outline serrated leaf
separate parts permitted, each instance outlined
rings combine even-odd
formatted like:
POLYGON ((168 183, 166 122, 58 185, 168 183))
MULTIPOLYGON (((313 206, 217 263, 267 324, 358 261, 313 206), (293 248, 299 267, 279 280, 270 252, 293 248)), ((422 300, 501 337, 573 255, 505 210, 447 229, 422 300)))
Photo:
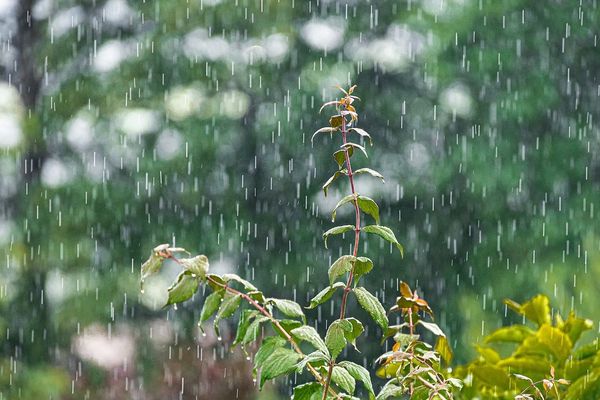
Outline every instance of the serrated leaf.
POLYGON ((327 355, 322 352, 317 350, 305 356, 297 365, 297 372, 302 373, 307 364, 310 364, 316 367, 322 364, 328 363, 330 359, 327 351, 327 355))
POLYGON ((356 296, 358 301, 362 308, 366 310, 371 316, 376 323, 385 331, 388 325, 388 321, 385 310, 379 301, 379 300, 363 287, 358 287, 353 289, 353 291, 356 296))
POLYGON ((342 169, 337 171, 323 184, 322 189, 324 193, 325 197, 327 197, 328 189, 329 187, 338 177, 346 174, 346 169, 342 169))
POLYGON ((342 226, 337 226, 333 228, 330 229, 323 234, 324 244, 325 242, 325 248, 327 248, 327 241, 329 236, 342 234, 348 231, 356 229, 355 228, 355 226, 351 225, 344 225, 342 226))
POLYGON ((368 157, 368 155, 364 146, 362 146, 356 143, 350 142, 348 142, 340 146, 343 149, 355 148, 359 150, 364 154, 367 159, 368 157))
POLYGON ((237 344, 242 343, 243 340, 253 319, 258 315, 258 311, 254 310, 244 310, 241 314, 238 322, 238 326, 236 331, 236 335, 232 344, 232 346, 236 346, 237 344))
POLYGON ((346 319, 346 320, 350 322, 352 326, 352 330, 348 332, 345 332, 346 340, 358 351, 357 347, 356 346, 356 339, 364 332, 364 328, 362 323, 358 320, 355 318, 351 317, 346 319))
POLYGON ((204 280, 209 269, 209 265, 208 258, 204 255, 200 255, 190 258, 183 258, 179 259, 179 263, 185 268, 202 280, 204 280))
POLYGON ((317 134, 322 133, 332 133, 338 130, 338 128, 327 127, 323 127, 314 132, 311 138, 311 142, 312 142, 317 134))
MULTIPOLYGON (((333 157, 336 162, 337 163, 339 168, 342 168, 346 162, 345 155, 346 150, 342 149, 335 152, 334 151, 333 157)), ((354 150, 352 147, 348 147, 350 148, 347 148, 349 158, 352 157, 354 150)))
POLYGON ((404 251, 403 246, 399 243, 391 229, 387 227, 378 225, 370 225, 362 228, 361 227, 361 231, 368 233, 375 234, 396 246, 400 252, 403 257, 404 251))
POLYGON ((345 284, 341 282, 337 282, 332 285, 327 287, 320 292, 316 295, 310 301, 310 305, 306 309, 312 309, 325 302, 330 299, 335 292, 338 288, 345 287, 345 284))
POLYGON ((301 318, 304 323, 306 322, 306 318, 302 310, 301 306, 297 303, 291 300, 283 299, 270 298, 266 301, 275 305, 276 308, 284 314, 289 317, 296 318, 301 318))
POLYGON ((306 341, 313 345, 316 349, 321 351, 326 354, 329 354, 327 347, 325 343, 318 333, 314 328, 310 326, 305 325, 291 330, 291 334, 295 337, 302 341, 306 341))
POLYGON ((345 334, 352 331, 352 325, 349 321, 345 320, 340 320, 338 319, 330 325, 325 338, 325 343, 333 359, 337 357, 346 346, 346 338, 345 334))
POLYGON ((355 194, 351 194, 346 196, 339 201, 334 208, 332 212, 332 222, 336 221, 335 220, 337 209, 345 204, 352 202, 355 200, 355 194))
POLYGON ((269 356, 261 364, 261 369, 259 389, 261 390, 266 380, 273 379, 279 376, 293 372, 295 370, 296 364, 301 357, 299 354, 289 349, 280 347, 273 350, 269 356))
POLYGON ((214 292, 207 296, 202 307, 198 324, 201 327, 204 322, 206 321, 218 310, 225 292, 223 289, 214 292))
POLYGON ((321 384, 317 382, 312 382, 300 385, 294 387, 293 393, 292 400, 321 400, 323 392, 323 388, 321 384))
POLYGON ((354 262, 356 261, 356 257, 349 255, 343 255, 336 260, 330 267, 328 271, 330 285, 332 285, 339 276, 343 276, 348 272, 352 270, 354 262))
POLYGON ((227 274, 223 274, 222 277, 225 281, 230 281, 232 280, 237 282, 243 285, 245 290, 252 291, 258 291, 258 290, 253 284, 237 275, 238 274, 229 273, 227 274))
POLYGON ((382 182, 385 182, 383 175, 382 175, 378 172, 372 169, 368 168, 361 168, 352 172, 356 175, 367 173, 374 177, 378 178, 382 180, 382 182))
POLYGON ((349 394, 353 394, 355 390, 356 381, 349 372, 345 369, 337 365, 333 367, 331 379, 340 388, 349 394))
POLYGON ((375 220, 376 224, 379 224, 379 208, 375 201, 370 198, 365 196, 359 195, 357 199, 358 205, 361 210, 365 213, 369 215, 375 220))
POLYGON ((199 278, 194 277, 190 271, 185 270, 179 274, 176 280, 173 285, 168 288, 168 298, 167 302, 164 307, 173 304, 182 302, 192 297, 197 290, 199 283, 199 278))
POLYGON ((369 141, 371 146, 372 145, 373 145, 372 139, 369 133, 364 130, 360 128, 353 127, 348 130, 353 131, 359 134, 362 138, 367 138, 369 141))
POLYGON ((353 378, 362 382, 369 393, 374 396, 375 395, 369 371, 365 368, 359 365, 349 361, 343 361, 337 364, 348 371, 353 378))
POLYGON ((397 397, 401 396, 405 391, 403 387, 395 384, 394 381, 391 381, 386 384, 376 396, 376 400, 386 400, 390 398, 397 397))

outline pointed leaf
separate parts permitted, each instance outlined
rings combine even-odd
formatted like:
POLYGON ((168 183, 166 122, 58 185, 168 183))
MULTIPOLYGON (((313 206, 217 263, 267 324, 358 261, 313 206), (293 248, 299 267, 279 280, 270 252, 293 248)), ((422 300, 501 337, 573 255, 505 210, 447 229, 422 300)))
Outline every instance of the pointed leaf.
POLYGON ((354 266, 354 275, 356 280, 354 281, 357 282, 360 278, 360 277, 370 272, 373 268, 373 263, 369 258, 365 257, 357 257, 354 266))
POLYGON ((353 172, 356 175, 367 173, 374 177, 378 178, 382 180, 382 182, 385 182, 383 175, 382 175, 378 172, 372 169, 368 168, 361 168, 353 172))
POLYGON ((528 319, 534 322, 539 326, 551 323, 551 318, 549 300, 547 296, 543 295, 537 295, 523 304, 522 305, 509 299, 505 300, 505 304, 510 308, 523 315, 528 319))
POLYGON ((345 369, 337 365, 333 367, 332 374, 332 380, 336 385, 349 394, 353 394, 355 390, 356 381, 349 372, 345 369))
POLYGON ((356 148, 360 150, 365 156, 367 159, 368 157, 368 155, 364 146, 351 142, 348 142, 339 147, 341 147, 343 149, 356 148))
POLYGON ((204 280, 209 269, 209 265, 208 258, 204 255, 200 255, 190 258, 183 258, 179 259, 179 263, 185 268, 202 280, 204 280))
POLYGON ((223 274, 222 277, 227 282, 232 280, 237 282, 243 285, 245 290, 252 291, 256 291, 258 290, 253 284, 246 280, 240 277, 236 274, 228 273, 230 274, 223 274))
POLYGON ((258 311, 254 310, 244 310, 241 314, 239 320, 235 338, 231 346, 236 346, 237 344, 242 343, 243 340, 253 319, 258 315, 258 311))
POLYGON ((352 326, 352 330, 348 332, 345 332, 346 339, 358 352, 358 348, 356 346, 356 339, 364 332, 364 328, 362 323, 358 320, 355 318, 351 317, 346 319, 346 320, 350 322, 352 326))
POLYGON ((352 157, 354 150, 352 147, 348 147, 345 151, 344 149, 336 151, 333 155, 333 157, 337 164, 340 169, 343 167, 346 161, 345 157, 345 153, 347 149, 349 159, 351 157, 352 157))
POLYGON ((327 197, 328 189, 329 187, 338 177, 346 174, 346 170, 345 169, 341 169, 341 170, 336 171, 325 183, 322 187, 322 189, 324 192, 325 197, 327 197))
POLYGON ((300 340, 309 342, 318 350, 322 351, 325 354, 329 354, 327 347, 324 342, 321 338, 315 328, 305 325, 294 329, 291 332, 292 335, 300 340))
POLYGON ((361 231, 368 233, 375 234, 381 237, 389 242, 393 244, 397 247, 403 257, 404 251, 403 246, 398 242, 393 232, 390 228, 384 226, 374 225, 370 225, 362 228, 361 231))
POLYGON ((325 248, 327 248, 327 240, 329 236, 334 235, 342 234, 348 231, 356 229, 355 228, 355 226, 351 225, 345 225, 341 226, 337 226, 333 228, 330 229, 323 234, 323 238, 325 243, 325 248))
POLYGON ((326 354, 319 350, 317 350, 305 356, 297 365, 297 372, 302 373, 307 364, 311 364, 314 368, 315 367, 326 364, 330 359, 329 352, 326 354))
POLYGON ((453 352, 448 340, 445 336, 439 336, 436 343, 435 347, 435 351, 440 354, 441 357, 448 366, 451 363, 453 358, 453 352))
POLYGON ((336 101, 331 101, 324 103, 321 107, 319 111, 320 114, 324 108, 331 105, 336 105, 336 106, 340 104, 340 101, 334 100, 336 101))
POLYGON ((168 300, 164 307, 173 304, 182 302, 192 297, 197 290, 199 283, 199 279, 193 276, 191 272, 187 270, 180 273, 176 280, 171 287, 168 288, 168 300))
POLYGON ((421 325, 432 333, 437 336, 445 336, 444 332, 441 329, 438 325, 432 322, 427 322, 422 320, 418 320, 417 323, 421 325))
POLYGON ((292 350, 280 347, 275 349, 262 363, 261 369, 259 389, 261 390, 266 380, 273 379, 279 376, 290 373, 294 371, 297 363, 301 356, 292 350))
POLYGON ((379 208, 375 201, 370 198, 365 196, 359 195, 357 200, 359 208, 365 213, 369 215, 374 219, 376 224, 379 224, 379 208))
POLYGON ((201 327, 203 323, 207 320, 218 310, 225 292, 223 289, 214 292, 207 296, 202 307, 198 324, 201 327))
POLYGON ((320 292, 316 295, 310 301, 310 305, 306 309, 312 309, 325 302, 330 299, 335 292, 338 288, 345 287, 345 284, 341 282, 337 282, 332 285, 327 287, 320 292))
POLYGON ((346 196, 339 201, 334 208, 332 212, 332 222, 336 221, 335 220, 337 209, 343 205, 354 201, 356 197, 355 197, 354 193, 346 196))
POLYGON ((323 127, 314 132, 311 138, 311 142, 312 142, 317 134, 322 133, 329 133, 331 134, 338 130, 337 128, 327 127, 323 127))
POLYGON ((340 320, 338 319, 330 325, 325 338, 325 342, 328 349, 333 359, 335 359, 342 351, 346 347, 346 343, 345 332, 352 332, 352 325, 349 321, 345 320, 340 320))
POLYGON ((362 382, 369 393, 374 396, 375 395, 372 384, 371 378, 368 370, 365 368, 359 365, 349 361, 341 361, 338 365, 348 371, 353 378, 362 382))
POLYGON ((321 400, 323 391, 323 388, 321 384, 317 382, 312 382, 293 387, 295 388, 293 393, 292 400, 321 400))
POLYGON ((304 323, 306 318, 302 310, 301 306, 297 303, 293 301, 284 299, 279 299, 271 298, 266 301, 274 304, 276 308, 284 314, 289 317, 296 318, 301 318, 304 323))
POLYGON ((254 319, 249 326, 241 342, 242 346, 253 341, 257 340, 260 332, 260 324, 268 321, 268 317, 260 315, 254 319))
POLYGON ((338 277, 342 276, 351 271, 356 260, 356 257, 349 255, 344 255, 337 259, 330 267, 328 273, 331 286, 338 277))
POLYGON ((364 130, 360 128, 353 127, 353 128, 348 129, 357 133, 362 137, 368 139, 371 145, 373 144, 372 139, 369 133, 368 133, 364 130))
POLYGON ((286 340, 278 336, 269 336, 263 340, 261 345, 259 349, 256 353, 254 359, 255 367, 260 368, 271 354, 278 348, 282 348, 287 344, 286 340))
POLYGON ((385 331, 388 325, 388 321, 385 310, 377 298, 374 296, 363 287, 358 287, 353 289, 353 291, 356 296, 358 301, 362 308, 366 310, 371 316, 376 323, 385 331))

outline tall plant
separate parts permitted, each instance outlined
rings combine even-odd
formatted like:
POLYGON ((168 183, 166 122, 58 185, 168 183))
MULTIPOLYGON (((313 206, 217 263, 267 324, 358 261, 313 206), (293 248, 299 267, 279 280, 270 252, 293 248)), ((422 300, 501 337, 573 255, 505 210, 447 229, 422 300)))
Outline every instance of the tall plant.
POLYGON ((364 142, 372 143, 371 135, 356 126, 359 116, 353 104, 359 98, 353 95, 356 85, 347 90, 341 89, 343 96, 339 99, 325 103, 322 108, 334 106, 335 112, 329 119, 329 125, 316 131, 312 139, 319 134, 328 134, 341 137, 341 146, 332 154, 338 168, 322 187, 326 196, 331 184, 341 177, 348 177, 350 192, 337 203, 332 212, 332 223, 339 208, 350 205, 354 208, 355 224, 335 226, 323 234, 325 248, 330 237, 353 231, 352 253, 340 256, 329 268, 329 285, 312 298, 307 308, 312 309, 332 299, 341 289, 340 317, 329 325, 324 337, 307 321, 301 306, 294 301, 267 297, 250 282, 234 274, 210 274, 207 256, 202 255, 185 258, 176 257, 177 253, 186 252, 181 248, 173 248, 165 244, 156 247, 141 269, 141 282, 159 270, 165 260, 172 260, 184 268, 168 291, 168 305, 183 302, 195 294, 200 284, 207 284, 213 292, 206 297, 200 314, 199 327, 214 315, 214 327, 218 334, 220 320, 232 316, 240 308, 238 327, 233 344, 244 346, 258 340, 262 343, 253 358, 260 389, 267 380, 307 370, 315 380, 293 387, 293 399, 306 399, 317 400, 354 398, 357 381, 361 381, 369 398, 385 399, 406 394, 413 398, 447 399, 452 397, 451 388, 460 386, 455 380, 446 381, 440 370, 440 355, 419 339, 415 329, 418 324, 439 336, 442 353, 450 354, 445 337, 436 324, 420 320, 419 314, 428 313, 433 316, 426 302, 403 283, 396 305, 390 311, 400 311, 406 322, 390 327, 385 309, 376 296, 359 284, 361 278, 374 269, 372 260, 358 254, 361 233, 379 236, 403 253, 403 248, 390 228, 380 225, 379 207, 374 200, 358 193, 354 178, 358 174, 368 174, 383 181, 383 175, 369 167, 353 170, 351 159, 356 152, 367 156, 364 142), (396 342, 392 351, 382 355, 381 376, 390 380, 376 397, 369 370, 348 360, 339 360, 339 356, 349 344, 356 348, 358 339, 364 331, 364 324, 358 319, 347 315, 350 293, 381 328, 383 341, 392 336, 396 342), (266 337, 264 328, 270 326, 275 335, 266 337), (367 215, 375 224, 363 224, 363 215, 367 215), (358 137, 364 144, 351 141, 351 137, 358 137))

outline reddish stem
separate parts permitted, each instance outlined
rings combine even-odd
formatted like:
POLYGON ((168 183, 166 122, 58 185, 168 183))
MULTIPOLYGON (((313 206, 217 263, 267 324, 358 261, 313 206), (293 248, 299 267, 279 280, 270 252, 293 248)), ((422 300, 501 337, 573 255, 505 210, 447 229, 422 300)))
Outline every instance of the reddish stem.
MULTIPOLYGON (((342 114, 343 122, 342 120, 341 132, 344 150, 345 161, 352 194, 354 198, 353 202, 355 210, 355 237, 353 251, 353 257, 357 257, 360 237, 360 219, 361 221, 360 209, 358 203, 357 194, 355 189, 354 178, 348 150, 347 141, 346 121, 344 116, 342 114)), ((339 319, 345 319, 348 295, 351 290, 351 286, 354 276, 354 264, 352 270, 350 270, 344 290, 342 299, 339 319)), ((332 359, 330 362, 324 390, 322 400, 326 400, 327 392, 330 386, 333 369, 336 361, 332 359)))

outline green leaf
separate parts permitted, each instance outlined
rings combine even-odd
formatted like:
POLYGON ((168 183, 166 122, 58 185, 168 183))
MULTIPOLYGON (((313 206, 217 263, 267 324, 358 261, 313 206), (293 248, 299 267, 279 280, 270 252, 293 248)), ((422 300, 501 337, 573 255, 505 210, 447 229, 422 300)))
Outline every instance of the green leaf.
POLYGON ((266 299, 264 295, 261 291, 255 290, 248 292, 247 295, 254 300, 261 304, 264 304, 266 301, 266 299))
POLYGON ((304 384, 294 387, 293 393, 292 400, 321 400, 323 392, 323 388, 321 384, 317 382, 312 382, 304 384))
MULTIPOLYGON (((294 329, 299 327, 303 325, 304 324, 300 321, 293 319, 283 319, 279 320, 279 325, 284 329, 286 333, 290 334, 290 332, 294 329)), ((286 335, 280 331, 274 323, 275 322, 271 321, 273 328, 277 333, 279 335, 284 338, 286 338, 286 335)))
POLYGON ((400 252, 403 257, 404 254, 404 250, 401 244, 397 240, 393 232, 390 228, 384 226, 374 225, 370 225, 362 228, 361 231, 368 233, 375 234, 381 237, 396 246, 400 252))
POLYGON ((576 317, 572 310, 566 320, 560 323, 559 328, 569 336, 574 345, 579 339, 584 331, 588 330, 593 328, 593 321, 586 319, 576 317))
POLYGON ((444 333, 438 325, 432 322, 427 322, 422 320, 418 320, 416 324, 421 324, 421 325, 432 333, 437 336, 441 336, 445 337, 444 333))
POLYGON ((534 335, 535 332, 529 328, 523 325, 510 325, 512 326, 503 327, 498 329, 494 331, 490 334, 485 337, 485 343, 500 342, 511 342, 520 343, 524 341, 527 337, 534 335))
POLYGON ((278 348, 282 348, 287 344, 286 340, 278 336, 270 336, 264 339, 259 349, 256 353, 254 359, 255 367, 258 368, 262 367, 267 358, 278 348))
POLYGON ((343 205, 354 201, 355 199, 355 194, 351 194, 346 196, 339 201, 334 208, 332 212, 332 222, 336 221, 335 220, 337 209, 343 205))
POLYGON ((292 335, 300 340, 310 342, 317 350, 321 350, 324 354, 329 354, 327 347, 316 330, 310 326, 305 325, 294 329, 291 332, 292 335))
POLYGON ((403 386, 399 386, 394 383, 396 381, 389 381, 381 390, 376 397, 376 400, 386 400, 390 398, 397 397, 401 396, 404 392, 403 386))
POLYGON ((261 370, 259 387, 261 390, 266 380, 273 379, 279 376, 287 374, 294 371, 296 367, 296 364, 301 357, 299 354, 289 349, 280 347, 273 350, 267 358, 261 364, 261 370))
POLYGON ((327 248, 327 241, 329 236, 342 234, 348 231, 356 229, 355 228, 355 226, 351 225, 344 225, 342 226, 337 226, 333 228, 330 229, 323 234, 324 244, 325 242, 325 248, 327 248))
POLYGON ((365 213, 369 215, 375 220, 376 224, 379 224, 379 208, 375 201, 368 197, 359 195, 357 199, 358 205, 361 210, 365 213))
POLYGON ((344 255, 337 259, 330 267, 328 271, 330 285, 332 285, 338 277, 342 276, 348 272, 352 270, 354 262, 356 261, 356 257, 349 255, 344 255))
POLYGON ((306 309, 312 309, 325 302, 330 299, 335 292, 338 288, 345 287, 345 284, 341 282, 335 282, 332 286, 328 286, 316 295, 310 301, 310 305, 306 309))
POLYGON ((385 310, 379 301, 379 300, 363 287, 358 287, 353 289, 353 291, 356 296, 358 301, 362 308, 366 310, 371 316, 376 323, 385 331, 388 325, 388 321, 385 310))
POLYGON ((352 172, 356 175, 367 173, 374 177, 381 179, 384 183, 385 181, 383 175, 382 175, 378 172, 372 169, 368 168, 361 168, 352 172))
POLYGON ((451 363, 453 358, 453 352, 449 344, 449 342, 446 336, 439 336, 436 342, 435 351, 440 354, 441 357, 448 366, 451 363))
POLYGON ((348 142, 340 146, 343 149, 354 148, 359 149, 368 159, 368 156, 365 148, 362 146, 358 144, 352 142, 348 142))
POLYGON ((369 393, 374 396, 375 395, 369 371, 365 368, 359 365, 349 361, 341 361, 338 365, 348 371, 353 378, 362 382, 369 393))
POLYGON ((260 324, 265 322, 269 320, 266 316, 259 315, 252 321, 247 330, 241 342, 242 346, 253 341, 257 340, 260 332, 260 324))
POLYGON ((505 300, 505 304, 510 308, 523 315, 528 319, 534 322, 540 326, 544 324, 550 324, 551 322, 550 306, 548 297, 544 295, 538 295, 521 305, 509 299, 505 300))
POLYGON ((209 269, 209 265, 208 258, 204 255, 200 255, 190 258, 183 258, 179 259, 179 263, 185 268, 202 280, 204 280, 209 269))
POLYGON ((348 331, 345 332, 345 336, 347 341, 357 350, 356 343, 356 339, 364 332, 364 328, 362 323, 355 318, 351 317, 346 319, 346 320, 350 322, 352 326, 352 330, 348 332, 348 331))
POLYGON ((325 343, 330 352, 333 359, 335 359, 342 351, 346 345, 346 332, 352 332, 352 324, 346 320, 342 320, 338 319, 330 325, 325 338, 325 343))
POLYGON ((220 307, 213 323, 217 335, 220 335, 219 326, 219 322, 221 319, 230 317, 237 310, 240 305, 241 301, 241 296, 238 294, 233 295, 226 292, 225 298, 221 303, 220 307))
POLYGON ((369 133, 368 133, 364 130, 360 128, 352 127, 354 128, 350 128, 349 131, 353 131, 359 134, 362 138, 367 138, 369 141, 371 146, 373 144, 372 139, 369 133))
POLYGON ((327 197, 327 194, 329 186, 340 176, 344 175, 347 173, 345 169, 342 169, 337 171, 323 184, 322 189, 324 192, 325 197, 327 197))
POLYGON ((239 320, 235 338, 231 346, 236 346, 237 344, 242 343, 245 336, 251 323, 253 318, 254 318, 258 315, 258 311, 254 310, 244 310, 241 314, 239 320))
POLYGON ((362 276, 370 272, 373 268, 373 263, 369 258, 365 257, 357 257, 357 258, 354 265, 354 269, 355 283, 357 283, 361 276, 362 276))
POLYGON ((314 132, 311 138, 311 142, 312 142, 317 134, 322 133, 329 133, 331 134, 338 130, 337 128, 327 127, 323 127, 314 132))
POLYGON ((141 265, 141 269, 140 273, 141 277, 140 282, 141 289, 143 290, 143 284, 145 279, 159 271, 165 258, 161 254, 162 251, 168 249, 169 245, 167 244, 162 244, 154 248, 152 253, 148 259, 141 265))
POLYGON ((307 364, 310 364, 316 367, 320 365, 324 365, 325 363, 329 362, 330 358, 328 354, 329 352, 326 354, 319 350, 317 350, 305 356, 297 365, 297 372, 302 373, 307 364))
POLYGON ((337 365, 333 367, 332 374, 332 380, 336 385, 349 394, 353 394, 355 390, 356 381, 349 372, 345 369, 337 365))
MULTIPOLYGON (((334 151, 333 157, 337 164, 338 164, 338 168, 342 168, 344 165, 346 161, 345 156, 345 151, 347 151, 343 149, 335 152, 334 151)), ((348 153, 348 157, 351 158, 353 154, 353 150, 354 151, 352 147, 348 147, 350 148, 347 148, 348 153)))
POLYGON ((277 309, 287 316, 294 318, 301 318, 304 323, 306 322, 306 318, 302 310, 301 306, 297 303, 293 301, 285 299, 279 299, 271 298, 266 301, 272 303, 273 303, 277 309))
POLYGON ((248 291, 258 291, 258 289, 251 283, 235 274, 230 273, 232 274, 223 274, 222 277, 227 282, 232 280, 237 282, 243 285, 244 289, 248 291))
POLYGON ((207 296, 202 307, 198 324, 201 327, 203 323, 211 317, 218 309, 220 305, 225 292, 226 290, 222 289, 214 292, 207 296))
POLYGON ((187 270, 185 270, 179 274, 176 280, 171 287, 168 288, 168 300, 164 307, 173 304, 182 302, 192 297, 197 290, 199 283, 199 279, 193 276, 191 272, 187 270))

